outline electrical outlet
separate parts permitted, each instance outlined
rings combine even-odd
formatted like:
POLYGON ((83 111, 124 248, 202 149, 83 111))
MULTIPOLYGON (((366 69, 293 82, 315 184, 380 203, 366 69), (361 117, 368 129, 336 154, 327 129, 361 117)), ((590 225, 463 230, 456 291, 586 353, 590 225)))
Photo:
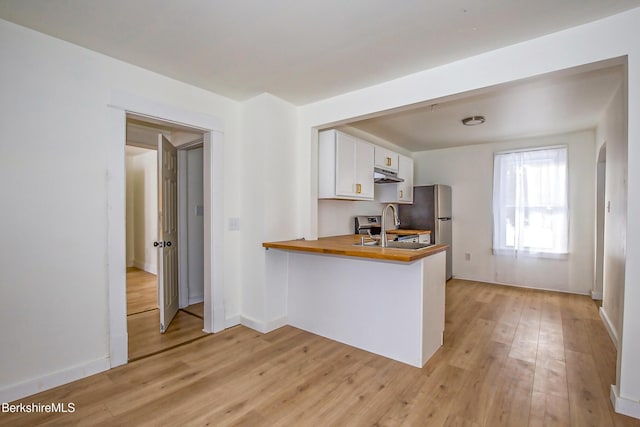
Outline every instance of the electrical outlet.
POLYGON ((471 254, 469 253, 465 253, 465 261, 470 261, 471 259, 471 254))

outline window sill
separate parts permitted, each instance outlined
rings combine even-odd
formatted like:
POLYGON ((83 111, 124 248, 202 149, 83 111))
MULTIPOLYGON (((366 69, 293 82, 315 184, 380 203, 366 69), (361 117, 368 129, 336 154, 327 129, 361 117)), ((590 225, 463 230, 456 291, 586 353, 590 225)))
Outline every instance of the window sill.
POLYGON ((569 258, 569 253, 553 253, 537 251, 527 250, 500 249, 493 248, 492 252, 494 256, 507 256, 515 258, 523 257, 530 258, 555 259, 561 260, 565 260, 569 258))

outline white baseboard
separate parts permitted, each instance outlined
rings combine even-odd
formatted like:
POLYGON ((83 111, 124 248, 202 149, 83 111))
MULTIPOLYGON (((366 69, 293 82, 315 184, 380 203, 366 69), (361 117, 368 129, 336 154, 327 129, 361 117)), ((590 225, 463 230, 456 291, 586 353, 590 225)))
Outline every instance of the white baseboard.
POLYGON ((128 363, 128 333, 122 334, 122 335, 113 333, 110 338, 110 349, 111 353, 109 359, 110 364, 110 368, 114 368, 128 363))
POLYGON ((603 295, 602 292, 600 292, 592 291, 591 294, 593 300, 601 300, 603 299, 603 295))
POLYGON ((242 315, 240 323, 245 326, 255 330, 262 333, 267 333, 277 329, 288 324, 287 318, 284 317, 267 322, 262 322, 242 315))
POLYGON ((157 275, 157 267, 155 264, 147 263, 140 262, 136 260, 133 261, 133 266, 144 271, 152 274, 157 275))
POLYGON ((262 333, 265 333, 266 327, 266 325, 262 322, 260 322, 256 320, 246 316, 241 316, 240 318, 240 322, 242 325, 262 333))
POLYGON ((629 400, 619 396, 619 389, 617 385, 611 385, 610 399, 614 408, 615 412, 628 416, 640 419, 640 402, 636 401, 629 400))
POLYGON ((65 384, 84 378, 97 373, 105 371, 110 369, 110 364, 109 357, 92 361, 63 370, 25 381, 21 383, 10 385, 0 389, 0 402, 10 402, 65 384))
POLYGON ((616 349, 619 350, 619 338, 617 333, 604 308, 605 307, 600 307, 599 313, 602 320, 609 335, 613 342, 616 349))
POLYGON ((558 292, 562 293, 578 295, 591 295, 591 290, 579 291, 573 291, 553 288, 549 288, 533 286, 524 285, 515 283, 503 282, 497 281, 492 279, 488 280, 482 278, 478 278, 470 277, 463 275, 454 275, 452 279, 466 280, 502 286, 508 286, 520 288, 537 290, 558 292))
POLYGON ((228 328, 242 324, 241 323, 241 316, 239 315, 229 318, 225 319, 225 328, 228 328))
POLYGON ((273 320, 266 323, 266 331, 265 333, 273 331, 282 327, 288 324, 288 319, 286 316, 278 319, 273 320))
POLYGON ((203 302, 204 300, 204 295, 197 296, 193 296, 193 298, 190 294, 188 300, 188 305, 191 305, 203 302))

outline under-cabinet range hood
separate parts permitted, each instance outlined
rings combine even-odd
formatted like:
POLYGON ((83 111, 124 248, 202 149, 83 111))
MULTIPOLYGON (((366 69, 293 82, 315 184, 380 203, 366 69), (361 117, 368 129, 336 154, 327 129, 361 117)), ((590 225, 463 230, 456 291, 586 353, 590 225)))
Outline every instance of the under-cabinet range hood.
POLYGON ((374 170, 374 183, 378 184, 393 183, 403 182, 405 180, 398 177, 397 171, 395 172, 376 167, 374 170))

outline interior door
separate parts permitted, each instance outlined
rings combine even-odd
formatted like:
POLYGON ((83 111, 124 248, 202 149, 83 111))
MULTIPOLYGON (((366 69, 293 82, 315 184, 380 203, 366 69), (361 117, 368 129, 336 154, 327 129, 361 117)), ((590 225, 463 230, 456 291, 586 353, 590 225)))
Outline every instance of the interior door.
POLYGON ((160 316, 160 332, 165 333, 178 310, 179 299, 178 284, 177 206, 177 149, 160 133, 158 139, 158 243, 159 250, 158 259, 158 297, 160 316))

